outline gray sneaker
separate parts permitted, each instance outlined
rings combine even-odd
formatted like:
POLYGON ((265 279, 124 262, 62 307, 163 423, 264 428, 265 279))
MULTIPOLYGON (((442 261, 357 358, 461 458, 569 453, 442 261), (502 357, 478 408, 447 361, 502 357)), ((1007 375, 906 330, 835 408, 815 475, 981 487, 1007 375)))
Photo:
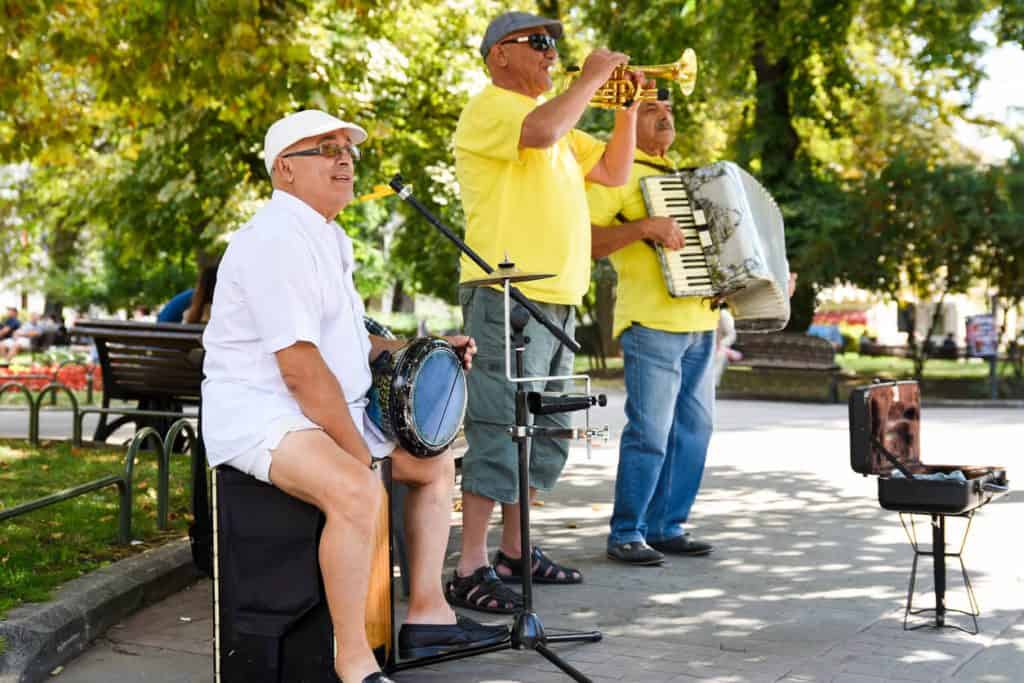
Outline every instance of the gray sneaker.
POLYGON ((608 547, 607 554, 608 558, 621 562, 638 566, 655 566, 660 565, 664 562, 665 556, 641 540, 608 547))

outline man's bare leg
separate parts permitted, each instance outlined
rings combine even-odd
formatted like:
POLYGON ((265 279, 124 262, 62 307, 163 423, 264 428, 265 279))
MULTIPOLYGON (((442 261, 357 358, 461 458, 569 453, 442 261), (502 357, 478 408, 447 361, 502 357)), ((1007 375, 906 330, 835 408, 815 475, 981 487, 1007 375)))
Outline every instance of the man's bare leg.
MULTIPOLYGON (((502 505, 503 522, 500 549, 507 557, 514 559, 523 558, 519 503, 502 505)), ((495 571, 502 576, 512 575, 510 569, 502 564, 498 564, 495 571)), ((536 499, 537 488, 530 487, 530 503, 536 499)), ((560 569, 555 576, 559 579, 566 579, 566 573, 560 569)), ((531 562, 531 571, 535 570, 531 562)))
MULTIPOLYGON (((509 504, 502 504, 502 534, 499 548, 508 556, 514 558, 520 557, 522 553, 522 540, 520 524, 520 510, 518 502, 509 504)), ((530 487, 530 503, 536 498, 536 488, 530 487)), ((507 575, 507 571, 503 573, 507 575)))
POLYGON ((410 489, 406 502, 405 525, 410 552, 410 600, 406 623, 419 624, 456 624, 455 616, 444 597, 439 579, 442 575, 450 530, 453 486, 454 482, 454 461, 450 451, 433 458, 416 458, 401 448, 392 453, 392 475, 395 480, 409 485, 410 489))
POLYGON ((462 502, 462 535, 461 554, 457 567, 458 576, 469 576, 477 569, 489 564, 487 545, 487 534, 492 513, 495 505, 495 501, 471 492, 463 491, 462 502))
POLYGON ((293 496, 316 506, 326 515, 326 521, 319 547, 319 562, 338 649, 335 665, 338 676, 344 681, 359 681, 380 669, 367 640, 365 625, 371 558, 365 539, 373 537, 379 508, 383 498, 383 487, 377 474, 345 452, 323 431, 313 429, 289 433, 272 453, 270 479, 274 485, 293 496), (356 548, 366 552, 352 552, 356 548))

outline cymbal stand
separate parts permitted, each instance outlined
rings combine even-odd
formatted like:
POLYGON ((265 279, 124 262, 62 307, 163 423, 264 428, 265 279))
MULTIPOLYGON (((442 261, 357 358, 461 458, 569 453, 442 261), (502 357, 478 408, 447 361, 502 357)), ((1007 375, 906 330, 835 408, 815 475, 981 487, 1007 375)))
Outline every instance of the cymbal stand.
MULTIPOLYGON (((503 284, 506 349, 506 378, 515 384, 515 424, 507 430, 518 445, 519 522, 522 541, 522 560, 524 568, 532 568, 532 546, 530 540, 530 506, 529 463, 532 437, 537 436, 552 438, 585 439, 589 457, 592 439, 608 437, 608 428, 592 429, 589 422, 589 408, 595 405, 606 405, 606 396, 592 397, 589 375, 575 375, 544 377, 526 377, 524 365, 525 348, 530 339, 523 333, 531 316, 548 329, 562 344, 576 352, 580 347, 564 331, 510 284, 511 278, 504 278, 503 284), (585 430, 537 427, 532 424, 532 414, 548 414, 581 410, 588 411, 585 430), (586 394, 555 394, 544 392, 527 391, 527 382, 569 380, 586 382, 586 394), (513 350, 515 373, 513 377, 513 350)), ((590 679, 561 658, 547 646, 553 642, 599 642, 602 638, 601 631, 576 631, 547 635, 539 617, 533 610, 533 592, 532 571, 522 571, 521 576, 523 608, 516 614, 509 641, 499 645, 468 649, 447 654, 391 664, 388 671, 398 671, 508 649, 529 649, 537 652, 578 683, 591 683, 590 679)), ((487 273, 494 272, 492 268, 414 198, 399 176, 395 176, 390 184, 400 197, 415 208, 487 273)), ((512 264, 502 263, 504 269, 512 264)))

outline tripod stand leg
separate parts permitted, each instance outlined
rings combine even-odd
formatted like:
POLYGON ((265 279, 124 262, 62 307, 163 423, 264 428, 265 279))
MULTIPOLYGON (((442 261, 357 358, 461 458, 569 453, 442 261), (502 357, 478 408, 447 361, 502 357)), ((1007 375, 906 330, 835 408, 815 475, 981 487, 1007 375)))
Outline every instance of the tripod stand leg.
POLYGON ((554 635, 546 633, 544 639, 545 643, 568 642, 598 642, 602 640, 602 633, 599 631, 587 631, 585 632, 576 632, 554 635))
POLYGON ((533 649, 539 653, 561 670, 570 676, 574 680, 580 683, 592 683, 590 679, 566 662, 553 652, 544 643, 535 643, 533 649))

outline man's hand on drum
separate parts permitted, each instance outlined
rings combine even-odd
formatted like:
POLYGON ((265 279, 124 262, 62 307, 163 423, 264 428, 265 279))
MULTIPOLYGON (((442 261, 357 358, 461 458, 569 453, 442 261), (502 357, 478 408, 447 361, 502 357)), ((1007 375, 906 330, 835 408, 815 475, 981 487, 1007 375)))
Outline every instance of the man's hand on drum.
POLYGON ((478 350, 475 341, 472 337, 464 335, 451 335, 442 337, 451 344, 461 359, 465 370, 470 370, 472 366, 472 359, 478 350))
POLYGON ((408 342, 406 340, 396 339, 390 339, 370 334, 369 336, 371 344, 371 349, 369 357, 371 364, 382 352, 387 351, 392 354, 396 353, 400 349, 408 342))

